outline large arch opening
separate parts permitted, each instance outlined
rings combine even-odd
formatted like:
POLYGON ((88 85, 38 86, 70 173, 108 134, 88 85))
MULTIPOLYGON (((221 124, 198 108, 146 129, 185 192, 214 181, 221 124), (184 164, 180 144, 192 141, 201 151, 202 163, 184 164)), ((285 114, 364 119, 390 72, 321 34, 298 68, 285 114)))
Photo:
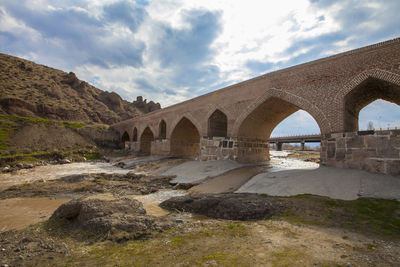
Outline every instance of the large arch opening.
POLYGON ((151 143, 154 139, 154 135, 152 132, 149 127, 146 127, 141 136, 140 141, 140 151, 144 153, 149 154, 151 153, 151 143))
MULTIPOLYGON (((254 109, 242 122, 238 130, 238 160, 245 162, 261 162, 269 159, 269 140, 273 131, 281 122, 294 113, 300 110, 298 106, 276 97, 270 97, 254 109)), ((296 129, 302 122, 302 121, 290 119, 291 123, 295 124, 296 129)), ((320 133, 320 128, 314 117, 310 116, 317 126, 317 133, 320 133)), ((296 117, 304 115, 304 110, 293 115, 296 117)), ((300 134, 297 128, 293 135, 300 134)))
POLYGON ((195 157, 199 156, 200 150, 200 136, 199 132, 194 124, 188 119, 184 117, 178 123, 175 127, 171 135, 171 154, 176 156, 191 157, 195 157))
POLYGON ((380 99, 400 105, 400 86, 396 85, 392 83, 375 78, 368 78, 363 82, 356 87, 346 95, 344 100, 345 102, 344 127, 345 132, 354 132, 359 130, 359 117, 361 109, 362 109, 370 104, 374 101, 380 99))
POLYGON ((400 105, 393 103, 381 99, 377 99, 360 110, 359 115, 358 124, 358 129, 361 131, 368 130, 366 131, 377 130, 400 129, 400 105))
POLYGON ((162 139, 166 139, 166 122, 164 120, 160 120, 162 121, 159 124, 159 138, 162 139))
POLYGON ((133 131, 133 137, 132 141, 135 142, 137 142, 137 138, 138 140, 137 135, 138 135, 137 132, 137 128, 135 127, 133 131))
POLYGON ((227 135, 227 117, 224 113, 217 109, 210 116, 208 120, 208 136, 213 137, 213 136, 218 137, 226 137, 227 135))
POLYGON ((315 119, 307 112, 303 110, 298 110, 281 121, 273 130, 270 137, 270 148, 272 147, 278 151, 282 150, 297 151, 296 153, 303 158, 308 157, 307 161, 319 161, 321 141, 320 139, 321 131, 315 119), (304 151, 305 149, 308 153, 298 154, 300 151, 304 151))

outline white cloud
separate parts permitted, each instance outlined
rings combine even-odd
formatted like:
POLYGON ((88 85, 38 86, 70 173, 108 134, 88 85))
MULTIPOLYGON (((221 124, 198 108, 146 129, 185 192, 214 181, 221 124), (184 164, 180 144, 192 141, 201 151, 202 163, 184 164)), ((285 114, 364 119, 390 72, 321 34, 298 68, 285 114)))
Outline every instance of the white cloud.
MULTIPOLYGON (((0 5, 0 39, 5 41, 1 48, 3 52, 25 57, 50 66, 76 72, 79 78, 87 80, 102 89, 119 93, 125 98, 133 100, 139 95, 160 103, 164 107, 261 74, 265 72, 330 55, 395 37, 400 34, 398 10, 400 1, 320 1, 296 0, 267 1, 251 0, 243 1, 221 0, 154 0, 145 5, 143 0, 132 1, 122 0, 46 0, 24 1, 4 0, 0 5), (120 14, 113 13, 107 18, 105 9, 122 3, 118 10, 120 14), (71 14, 77 18, 70 21, 71 14), (9 34, 1 36, 2 32, 9 34)), ((312 120, 301 112, 293 115, 295 119, 311 131, 318 130, 312 120)))

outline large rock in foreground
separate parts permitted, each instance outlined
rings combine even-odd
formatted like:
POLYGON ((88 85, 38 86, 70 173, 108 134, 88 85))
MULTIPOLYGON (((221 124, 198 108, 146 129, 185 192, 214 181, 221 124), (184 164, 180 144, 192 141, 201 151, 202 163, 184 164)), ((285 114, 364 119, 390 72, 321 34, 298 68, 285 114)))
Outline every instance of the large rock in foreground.
POLYGON ((102 194, 89 197, 73 200, 60 206, 53 214, 49 220, 60 219, 68 222, 71 227, 78 228, 98 234, 102 234, 109 239, 136 239, 149 234, 154 230, 161 230, 169 227, 168 223, 157 217, 147 215, 142 203, 136 200, 125 197, 121 198, 116 198, 110 194, 102 194))
POLYGON ((272 199, 255 194, 236 194, 231 193, 227 194, 211 194, 189 195, 178 197, 174 197, 165 201, 160 204, 161 207, 170 210, 177 210, 185 212, 189 212, 203 215, 214 218, 236 220, 252 220, 263 219, 271 217, 274 212, 281 208, 281 206, 277 201, 273 201, 272 199))

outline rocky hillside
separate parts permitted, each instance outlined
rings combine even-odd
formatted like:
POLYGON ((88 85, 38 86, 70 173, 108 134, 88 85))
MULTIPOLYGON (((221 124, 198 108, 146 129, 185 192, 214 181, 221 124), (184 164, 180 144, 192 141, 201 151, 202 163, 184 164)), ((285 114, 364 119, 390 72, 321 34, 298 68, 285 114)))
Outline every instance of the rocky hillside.
POLYGON ((160 104, 152 101, 148 102, 139 97, 133 103, 123 100, 117 93, 111 92, 106 92, 88 84, 87 82, 79 80, 73 72, 68 73, 19 58, 0 53, 0 114, 15 115, 29 117, 37 117, 60 120, 103 123, 107 124, 111 124, 137 116, 160 108, 160 104))

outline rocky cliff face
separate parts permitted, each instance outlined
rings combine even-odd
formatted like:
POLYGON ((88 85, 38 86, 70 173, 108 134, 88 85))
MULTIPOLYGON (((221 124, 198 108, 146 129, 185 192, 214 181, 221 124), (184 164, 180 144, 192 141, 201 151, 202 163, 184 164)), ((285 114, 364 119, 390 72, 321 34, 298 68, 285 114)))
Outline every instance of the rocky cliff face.
POLYGON ((0 114, 4 114, 34 117, 39 117, 60 120, 91 122, 111 124, 137 116, 160 108, 159 104, 152 101, 148 103, 140 97, 132 103, 124 100, 115 92, 105 92, 91 85, 84 81, 79 80, 73 72, 68 73, 41 65, 36 64, 33 62, 4 54, 0 54, 0 114))

